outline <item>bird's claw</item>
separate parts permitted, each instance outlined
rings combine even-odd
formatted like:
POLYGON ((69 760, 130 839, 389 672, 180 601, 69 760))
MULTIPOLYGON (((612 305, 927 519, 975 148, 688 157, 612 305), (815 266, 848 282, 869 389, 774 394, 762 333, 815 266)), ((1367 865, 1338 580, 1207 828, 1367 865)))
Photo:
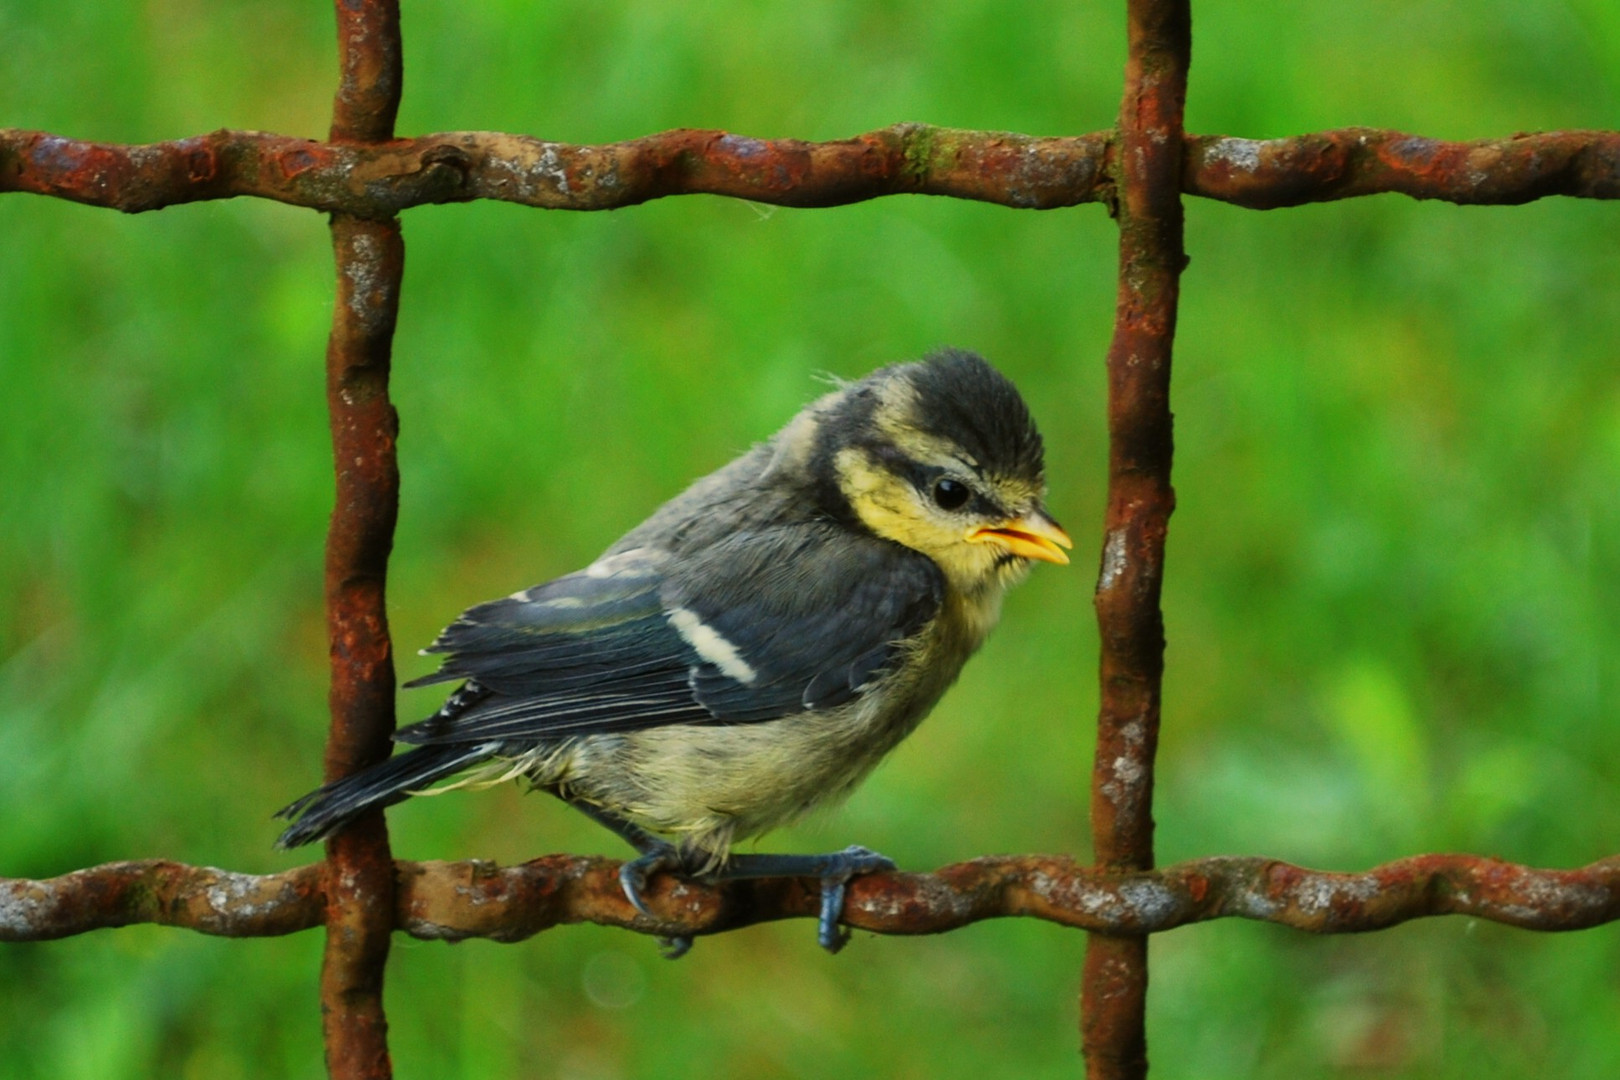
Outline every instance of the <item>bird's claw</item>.
POLYGON ((896 870, 896 864, 889 858, 859 845, 852 845, 841 851, 828 856, 828 863, 821 876, 822 894, 818 925, 818 942, 823 949, 836 955, 850 939, 850 932, 839 925, 847 896, 847 885, 852 878, 862 874, 896 870))
POLYGON ((664 959, 671 960, 677 960, 684 956, 692 948, 694 940, 691 936, 677 936, 673 937, 660 937, 656 939, 664 959))
MULTIPOLYGON (((662 871, 683 872, 685 868, 678 850, 670 845, 648 851, 622 865, 619 874, 621 887, 628 901, 643 916, 654 918, 642 895, 651 876, 662 871)), ((657 938, 663 957, 670 960, 679 959, 692 949, 694 939, 688 935, 657 938)))
MULTIPOLYGON (((622 865, 619 874, 621 887, 629 903, 641 914, 650 918, 654 916, 646 904, 642 895, 651 875, 666 871, 679 871, 684 868, 679 854, 673 846, 666 846, 648 851, 622 865)), ((682 949, 674 955, 679 956, 687 950, 682 949)), ((691 948, 689 939, 685 948, 691 948)), ((669 939, 676 942, 683 939, 669 939)))

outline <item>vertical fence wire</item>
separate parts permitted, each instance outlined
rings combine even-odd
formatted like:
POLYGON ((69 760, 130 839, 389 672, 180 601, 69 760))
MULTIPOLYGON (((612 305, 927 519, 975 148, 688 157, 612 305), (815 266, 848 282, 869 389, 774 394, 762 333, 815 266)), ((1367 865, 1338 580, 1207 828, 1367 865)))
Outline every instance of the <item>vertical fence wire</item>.
MULTIPOLYGON (((1165 540, 1174 498, 1170 475, 1173 442, 1169 387, 1180 274, 1185 263, 1180 187, 1184 137, 1183 114, 1190 54, 1189 0, 1129 0, 1128 55, 1116 154, 1116 213, 1120 234, 1116 324, 1108 355, 1109 480, 1104 542, 1095 599, 1101 641, 1099 718, 1090 803, 1095 861, 1100 869, 1116 872, 1150 870, 1153 865, 1152 786, 1160 717, 1164 640, 1160 598, 1165 540)), ((1145 1004, 1148 976, 1146 935, 1091 934, 1083 974, 1081 1029, 1088 1076, 1100 1080, 1121 1080, 1146 1076, 1145 1004)))
MULTIPOLYGON (((331 221, 337 285, 325 368, 337 491, 326 546, 325 585, 331 660, 330 733, 325 756, 325 779, 330 782, 389 756, 394 725, 394 668, 385 605, 386 572, 398 510, 397 415, 388 397, 391 344, 396 322, 405 251, 398 219, 371 220, 337 212, 331 221)), ((395 873, 384 816, 376 809, 327 841, 325 924, 327 935, 319 988, 327 1069, 333 1080, 386 1080, 392 1075, 382 994, 384 971, 395 919, 395 873)), ((398 8, 395 0, 336 0, 341 75, 330 134, 332 142, 379 142, 391 139, 400 96, 402 71, 398 8)))

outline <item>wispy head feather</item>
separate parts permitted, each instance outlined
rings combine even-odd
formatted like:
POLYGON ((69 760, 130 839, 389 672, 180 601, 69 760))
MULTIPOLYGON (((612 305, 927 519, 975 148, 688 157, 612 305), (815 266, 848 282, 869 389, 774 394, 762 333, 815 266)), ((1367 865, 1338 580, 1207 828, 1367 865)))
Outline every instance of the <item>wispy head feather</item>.
POLYGON ((1044 472, 1043 443, 1027 406, 1014 384, 976 353, 949 347, 932 353, 921 360, 884 369, 893 377, 905 379, 916 398, 914 424, 956 444, 973 457, 988 474, 1040 483, 1044 472))

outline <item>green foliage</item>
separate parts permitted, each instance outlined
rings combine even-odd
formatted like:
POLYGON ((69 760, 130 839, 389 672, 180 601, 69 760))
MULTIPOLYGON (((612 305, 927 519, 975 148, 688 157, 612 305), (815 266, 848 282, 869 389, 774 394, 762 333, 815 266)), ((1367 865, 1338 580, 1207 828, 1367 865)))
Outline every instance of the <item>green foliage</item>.
MULTIPOLYGON (((1542 865, 1579 865, 1616 848, 1620 594, 1620 268, 1613 206, 1565 201, 1475 210, 1384 197, 1263 214, 1193 201, 1177 360, 1178 493, 1165 598, 1170 646, 1158 820, 1160 861, 1242 852, 1350 869, 1422 850, 1472 850, 1542 865)), ((317 781, 325 719, 320 553, 331 488, 320 369, 332 278, 326 229, 311 212, 247 202, 186 206, 136 218, 16 194, 0 200, 0 823, 0 875, 47 876, 101 861, 159 855, 265 873, 308 858, 271 851, 270 811, 317 781)), ((1040 213, 920 198, 806 212, 693 197, 589 216, 479 204, 414 210, 395 365, 405 492, 390 595, 402 677, 427 670, 411 650, 466 605, 577 567, 685 482, 775 429, 830 371, 850 376, 946 342, 982 350, 1020 383, 1047 432, 1054 509, 1082 545, 1099 542, 1104 457, 1103 360, 1113 310, 1113 228, 1098 206, 1040 213)), ((396 943, 387 998, 400 1077, 1074 1076, 1080 935, 1037 922, 984 924, 940 939, 860 939, 833 961, 798 921, 705 940, 680 964, 663 964, 649 939, 593 928, 562 929, 521 945, 396 943)), ((481 127, 598 143, 680 125, 829 139, 904 120, 1049 134, 1097 130, 1112 122, 1124 50, 1121 3, 450 3, 410 0, 403 133, 481 127)), ((1158 1077, 1620 1075, 1616 930, 1554 938, 1441 919, 1352 940, 1225 922, 1156 937, 1150 1043, 1158 1077)), ((1259 137, 1359 123, 1457 139, 1612 123, 1620 102, 1620 14, 1603 2, 1247 4, 1198 3, 1189 127, 1259 137)), ((990 852, 1057 850, 1083 855, 1096 646, 1086 557, 1068 572, 1045 567, 1010 601, 1004 625, 937 713, 844 809, 765 842, 770 850, 872 845, 916 869, 990 852)), ((0 1078, 318 1076, 317 934, 246 943, 143 927, 0 951, 0 1078)), ((171 138, 225 126, 320 134, 336 69, 329 14, 319 4, 9 1, 0 11, 0 124, 124 142, 171 138)), ((408 805, 390 813, 402 857, 518 860, 556 849, 621 853, 612 837, 550 801, 503 790, 408 805)), ((425 715, 433 694, 410 693, 401 717, 425 715)))

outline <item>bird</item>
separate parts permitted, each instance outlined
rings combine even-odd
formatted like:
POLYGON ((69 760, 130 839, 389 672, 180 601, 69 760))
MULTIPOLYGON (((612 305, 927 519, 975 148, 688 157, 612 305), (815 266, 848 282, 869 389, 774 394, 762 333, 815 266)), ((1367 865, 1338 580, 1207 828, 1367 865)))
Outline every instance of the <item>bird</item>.
MULTIPOLYGON (((776 433, 664 504, 584 569, 467 609, 422 653, 443 656, 439 669, 404 686, 459 683, 436 712, 394 734, 409 750, 311 792, 276 813, 291 822, 276 844, 287 849, 326 837, 361 813, 418 794, 518 780, 559 797, 627 841, 638 854, 620 868, 621 889, 638 912, 652 916, 643 897, 651 875, 669 871, 709 882, 782 875, 815 876, 822 882, 818 942, 834 953, 849 939, 840 922, 848 881, 857 875, 895 869, 895 862, 859 844, 825 855, 734 853, 732 847, 845 797, 932 709, 998 620, 1004 594, 1038 561, 1067 565, 1071 539, 1045 507, 1044 442, 1015 384, 975 352, 948 347, 832 386, 776 433)), ((689 936, 662 939, 670 957, 691 948, 689 936)))

